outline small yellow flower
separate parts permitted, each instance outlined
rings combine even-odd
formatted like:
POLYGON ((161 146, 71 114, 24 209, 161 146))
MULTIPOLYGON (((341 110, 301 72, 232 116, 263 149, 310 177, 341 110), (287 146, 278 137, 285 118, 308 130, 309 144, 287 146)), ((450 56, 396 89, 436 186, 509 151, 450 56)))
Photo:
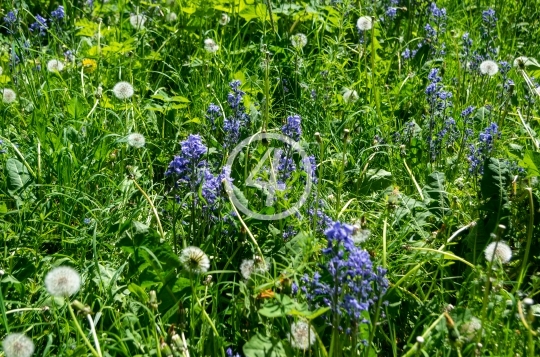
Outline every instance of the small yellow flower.
POLYGON ((89 72, 90 73, 94 71, 97 67, 97 63, 95 60, 86 58, 82 60, 82 65, 85 72, 89 72))

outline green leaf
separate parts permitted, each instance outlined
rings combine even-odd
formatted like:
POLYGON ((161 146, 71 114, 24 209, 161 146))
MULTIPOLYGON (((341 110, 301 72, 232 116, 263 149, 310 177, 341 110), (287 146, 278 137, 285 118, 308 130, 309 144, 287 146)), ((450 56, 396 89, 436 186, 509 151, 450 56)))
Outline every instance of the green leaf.
POLYGON ((13 158, 9 158, 6 163, 7 179, 8 192, 12 196, 14 196, 28 184, 32 180, 27 168, 18 160, 13 158))
POLYGON ((252 337, 243 347, 243 352, 246 357, 285 357, 286 353, 281 341, 276 339, 261 335, 259 332, 258 334, 252 337))
POLYGON ((133 283, 130 283, 128 286, 128 290, 136 296, 137 296, 140 301, 144 303, 148 300, 148 296, 143 288, 133 283))
POLYGON ((445 189, 445 174, 437 171, 430 174, 427 179, 427 184, 424 190, 427 200, 427 206, 430 212, 441 218, 445 215, 450 213, 449 205, 449 201, 447 193, 445 189))
POLYGON ((527 169, 529 176, 540 176, 540 153, 531 150, 527 150, 525 153, 524 157, 520 164, 522 166, 527 169))
POLYGON ((263 315, 263 316, 272 318, 277 317, 281 317, 285 316, 290 313, 290 311, 297 307, 296 305, 290 297, 286 295, 282 295, 276 294, 274 299, 264 304, 262 308, 258 310, 259 314, 263 315))
POLYGON ((266 19, 267 15, 267 9, 266 5, 262 4, 258 4, 254 5, 249 5, 240 11, 239 15, 243 18, 248 22, 254 19, 266 19))

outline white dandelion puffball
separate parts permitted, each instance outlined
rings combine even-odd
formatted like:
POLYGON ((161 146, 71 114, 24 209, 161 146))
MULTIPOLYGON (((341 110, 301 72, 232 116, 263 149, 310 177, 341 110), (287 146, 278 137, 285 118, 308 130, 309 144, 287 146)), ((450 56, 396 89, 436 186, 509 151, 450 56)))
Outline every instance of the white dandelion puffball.
POLYGON ((250 277, 254 270, 254 266, 255 264, 254 260, 250 259, 244 259, 241 264, 240 267, 240 272, 242 276, 245 280, 249 280, 250 277))
POLYGON ((358 93, 354 90, 350 90, 352 89, 345 88, 343 92, 343 98, 346 103, 352 103, 356 102, 359 98, 358 93))
POLYGON ((177 14, 175 12, 171 12, 166 15, 166 21, 169 22, 176 22, 178 18, 177 14))
POLYGON ((512 251, 510 247, 505 243, 501 241, 493 242, 488 245, 485 249, 484 254, 485 252, 485 257, 488 262, 492 262, 494 258, 498 260, 504 264, 510 261, 512 257, 512 251))
POLYGON ((145 142, 145 138, 142 134, 136 133, 132 133, 127 136, 127 142, 129 146, 136 148, 141 148, 145 146, 146 140, 145 142))
POLYGON ((130 17, 130 23, 135 29, 139 30, 143 28, 146 21, 146 16, 142 14, 132 14, 130 17))
POLYGON ((353 228, 353 232, 352 239, 355 244, 359 244, 363 243, 368 240, 372 232, 368 229, 363 229, 358 225, 354 225, 353 228))
POLYGON ((16 93, 11 89, 5 88, 1 90, 2 94, 2 101, 7 104, 13 103, 16 99, 16 93))
POLYGON ((6 357, 29 357, 33 354, 35 347, 33 341, 29 338, 23 334, 19 333, 11 333, 6 336, 2 343, 4 353, 6 357))
POLYGON ((50 295, 62 297, 70 296, 78 292, 81 286, 81 278, 78 272, 72 268, 67 266, 62 266, 51 269, 45 278, 45 286, 50 295))
POLYGON ((292 36, 291 37, 291 42, 294 47, 300 49, 306 46, 308 40, 306 35, 302 33, 298 33, 292 36))
POLYGON ((186 270, 195 274, 199 274, 207 272, 210 267, 210 261, 207 255, 198 247, 191 246, 183 249, 180 255, 180 261, 186 270))
POLYGON ((477 332, 482 328, 481 320, 475 317, 473 317, 468 321, 460 326, 459 331, 463 339, 468 342, 473 341, 476 336, 477 332))
POLYGON ((133 87, 130 83, 123 81, 116 83, 114 87, 113 88, 113 93, 117 98, 122 100, 130 98, 134 93, 134 89, 133 87))
POLYGON ((221 17, 219 21, 219 24, 223 26, 227 25, 230 21, 230 17, 225 13, 222 13, 221 17))
POLYGON ((219 45, 212 39, 208 38, 204 40, 204 47, 206 51, 210 53, 214 53, 218 51, 219 49, 219 45))
POLYGON ((305 351, 312 345, 315 343, 316 339, 315 332, 311 326, 306 322, 302 321, 298 321, 291 324, 291 330, 289 334, 289 340, 292 347, 305 351))
POLYGON ((65 67, 63 63, 59 60, 54 59, 50 60, 49 60, 47 64, 47 69, 48 71, 53 73, 56 72, 61 72, 64 68, 65 67))
POLYGON ((373 26, 373 21, 371 17, 369 16, 361 16, 357 21, 357 27, 359 31, 364 31, 371 30, 373 26))
POLYGON ((483 61, 480 65, 480 71, 482 74, 492 76, 498 73, 499 70, 498 65, 495 61, 489 60, 485 60, 487 61, 483 61))

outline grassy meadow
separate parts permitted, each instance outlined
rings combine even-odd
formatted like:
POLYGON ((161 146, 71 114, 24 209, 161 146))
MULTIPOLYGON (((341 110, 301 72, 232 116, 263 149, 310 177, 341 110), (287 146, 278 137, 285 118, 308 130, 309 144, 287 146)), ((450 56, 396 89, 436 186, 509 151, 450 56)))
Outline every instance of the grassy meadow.
POLYGON ((211 357, 536 356, 540 349, 540 104, 540 1, 420 0, 0 0, 0 323, 1 357, 52 356, 211 357))

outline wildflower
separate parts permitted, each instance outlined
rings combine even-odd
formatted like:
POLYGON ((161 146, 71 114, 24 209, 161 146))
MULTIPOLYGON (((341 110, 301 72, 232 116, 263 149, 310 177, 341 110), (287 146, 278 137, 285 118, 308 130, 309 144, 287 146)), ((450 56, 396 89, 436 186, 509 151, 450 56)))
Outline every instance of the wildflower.
POLYGON ((254 270, 254 260, 252 259, 244 259, 241 264, 240 267, 240 272, 242 276, 245 280, 249 280, 250 277, 254 270))
POLYGON ((470 320, 460 326, 459 330, 462 338, 467 342, 470 342, 474 340, 478 331, 480 331, 482 327, 481 320, 473 316, 470 320))
POLYGON ((467 158, 468 158, 470 165, 469 172, 474 173, 483 173, 483 162, 488 158, 491 153, 493 149, 493 144, 496 138, 500 137, 501 133, 498 131, 498 127, 496 123, 491 123, 484 131, 479 134, 479 145, 474 145, 472 144, 469 146, 470 154, 467 158))
POLYGON ((282 133, 296 141, 299 141, 302 133, 301 122, 301 117, 298 115, 292 115, 294 116, 290 116, 287 118, 287 122, 281 129, 282 133))
POLYGON ((367 31, 372 29, 373 25, 373 21, 371 17, 369 16, 361 16, 357 21, 357 27, 358 31, 367 31))
POLYGON ((210 53, 214 53, 218 51, 219 49, 219 45, 212 39, 208 38, 204 40, 204 47, 206 51, 210 53))
POLYGON ((392 19, 396 17, 397 15, 397 8, 395 7, 389 7, 388 9, 387 7, 386 13, 385 11, 386 16, 392 19))
POLYGON ((4 23, 8 26, 14 25, 17 21, 17 10, 10 10, 3 19, 4 23))
POLYGON ((177 21, 178 17, 176 13, 175 12, 171 12, 166 15, 166 21, 172 23, 177 21))
POLYGON ((51 12, 51 16, 53 19, 58 21, 64 19, 65 15, 65 11, 63 6, 59 5, 57 9, 51 12))
POLYGON ((298 49, 301 49, 306 46, 307 42, 307 37, 305 34, 301 33, 298 33, 290 37, 293 47, 294 47, 298 49))
POLYGON ((180 261, 186 270, 192 273, 201 274, 207 272, 210 267, 210 261, 207 255, 198 247, 190 246, 182 250, 180 257, 180 261))
POLYGON ((240 88, 241 84, 240 80, 235 80, 229 83, 232 92, 228 93, 227 102, 234 113, 224 120, 223 128, 226 135, 225 140, 224 147, 229 148, 238 142, 240 135, 240 127, 249 123, 250 119, 249 115, 245 113, 245 108, 242 102, 245 94, 240 88))
POLYGON ((2 343, 4 353, 6 357, 29 357, 34 353, 35 347, 33 341, 29 338, 23 334, 19 333, 11 333, 6 336, 2 343))
POLYGON ((355 90, 347 89, 349 88, 344 88, 342 96, 345 103, 352 103, 356 102, 359 98, 358 94, 355 90))
POLYGON ((80 276, 78 272, 72 268, 67 266, 60 266, 53 269, 47 273, 44 283, 47 290, 51 295, 56 296, 65 297, 70 296, 76 293, 80 289, 81 285, 81 280, 80 276))
POLYGON ((482 74, 492 76, 498 73, 499 69, 498 65, 495 61, 489 60, 485 60, 487 61, 483 61, 480 65, 480 71, 482 74))
POLYGON ((95 71, 97 67, 97 61, 90 59, 86 58, 82 60, 82 66, 84 71, 88 73, 91 73, 95 71))
POLYGON ((209 206, 213 206, 216 202, 221 191, 222 183, 222 175, 214 176, 206 167, 204 170, 204 178, 203 183, 201 189, 201 195, 209 206))
POLYGON ((223 26, 227 25, 230 21, 230 17, 226 13, 222 13, 221 17, 219 21, 219 24, 223 26))
POLYGON ((141 14, 131 14, 130 19, 129 21, 133 28, 134 28, 137 30, 143 29, 144 27, 144 25, 147 19, 145 15, 141 14))
POLYGON ((116 83, 114 87, 113 88, 113 93, 118 99, 122 100, 127 99, 133 96, 134 92, 134 88, 133 87, 130 83, 123 81, 116 83))
POLYGON ((165 175, 167 176, 174 175, 181 180, 188 181, 188 176, 195 174, 194 172, 201 162, 203 155, 207 153, 207 148, 203 143, 200 135, 189 135, 187 139, 181 143, 181 151, 180 155, 174 157, 173 161, 171 161, 165 175))
POLYGON ((328 247, 322 250, 323 255, 329 259, 324 266, 324 276, 316 271, 311 280, 306 276, 301 280, 308 285, 302 288, 311 304, 317 306, 324 305, 330 307, 334 317, 339 316, 342 323, 350 322, 356 324, 361 320, 360 316, 376 301, 385 293, 389 282, 385 279, 386 270, 380 267, 374 269, 368 252, 355 246, 351 236, 353 232, 352 226, 335 221, 332 226, 325 231, 328 247))
POLYGON ((47 62, 47 70, 52 73, 57 72, 61 72, 64 68, 65 67, 63 63, 59 60, 53 59, 47 62))
POLYGON ((127 142, 129 146, 136 148, 140 148, 144 147, 145 143, 145 138, 142 134, 136 133, 132 133, 127 136, 127 142))
POLYGON ((368 240, 371 234, 371 231, 367 229, 361 229, 360 225, 355 225, 354 224, 353 229, 352 239, 355 244, 359 244, 363 243, 368 240))
POLYGON ((501 241, 497 242, 493 242, 488 245, 485 249, 484 254, 485 252, 485 257, 488 262, 492 262, 495 258, 503 264, 507 263, 511 260, 512 256, 512 251, 510 247, 505 243, 501 241))
POLYGON ((35 16, 36 22, 32 23, 29 28, 31 32, 38 31, 40 36, 44 36, 46 31, 48 30, 48 27, 46 23, 48 21, 40 15, 39 14, 35 16))
POLYGON ((211 124, 214 129, 214 124, 216 119, 221 116, 221 110, 220 106, 213 104, 215 103, 210 103, 206 113, 206 117, 211 124))
POLYGON ((16 99, 16 93, 11 89, 5 88, 1 90, 2 94, 2 101, 7 104, 13 103, 16 99))
POLYGON ((291 323, 291 330, 288 338, 293 348, 299 349, 304 351, 314 344, 316 340, 315 332, 311 326, 307 322, 303 321, 299 321, 291 323))

